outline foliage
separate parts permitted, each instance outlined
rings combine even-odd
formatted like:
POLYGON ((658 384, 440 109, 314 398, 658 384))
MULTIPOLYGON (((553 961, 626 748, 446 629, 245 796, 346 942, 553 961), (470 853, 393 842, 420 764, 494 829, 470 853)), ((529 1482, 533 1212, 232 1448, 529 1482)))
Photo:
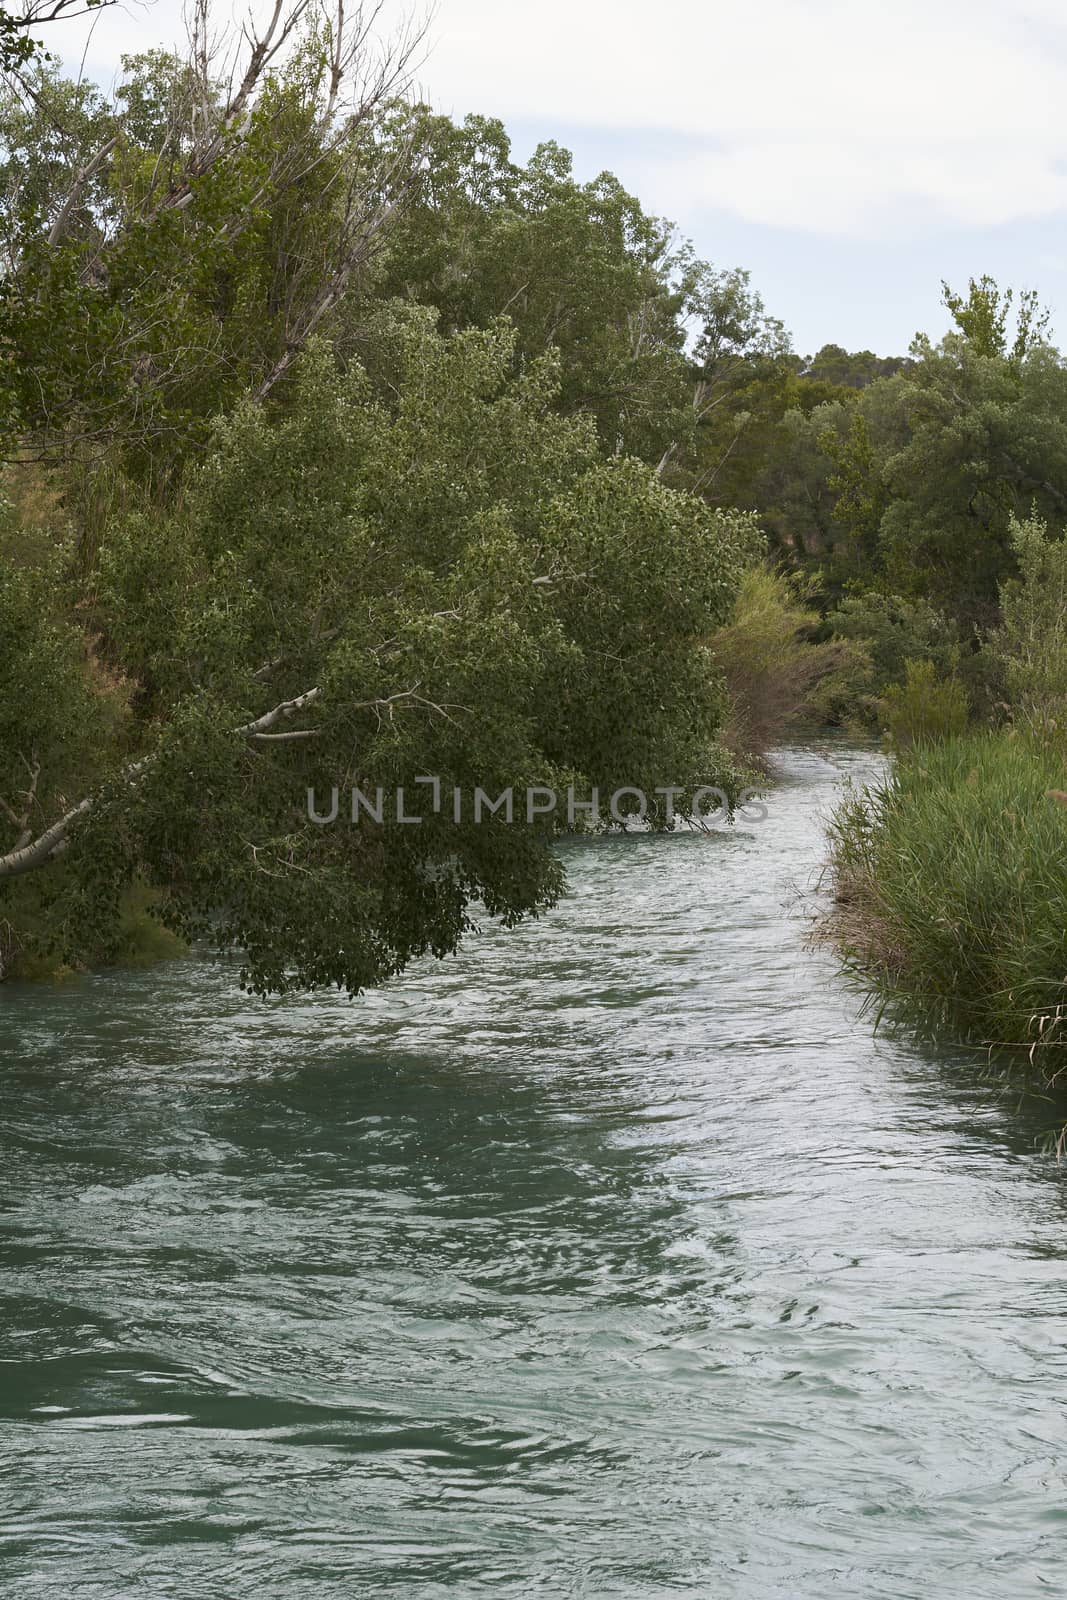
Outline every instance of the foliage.
POLYGON ((208 43, 187 62, 160 50, 123 58, 125 79, 112 103, 89 85, 69 83, 48 61, 36 62, 0 96, 0 205, 7 269, 0 294, 0 380, 8 433, 55 461, 96 461, 108 450, 153 487, 173 483, 187 452, 205 443, 213 417, 250 389, 262 395, 283 378, 294 356, 369 267, 385 220, 409 179, 414 152, 385 151, 374 131, 374 114, 393 86, 395 62, 368 79, 357 113, 340 121, 334 107, 352 46, 340 35, 311 28, 281 66, 273 58, 308 8, 308 0, 295 0, 288 23, 271 22, 236 90, 218 82, 208 43))
POLYGON ((572 178, 570 154, 552 142, 539 146, 524 169, 513 163, 508 139, 499 121, 471 116, 459 125, 420 106, 398 121, 396 138, 416 141, 425 154, 416 190, 393 237, 377 292, 437 306, 445 331, 487 326, 505 312, 516 326, 519 359, 535 359, 555 347, 563 357, 558 404, 567 415, 584 410, 594 415, 605 447, 651 458, 662 452, 674 432, 685 425, 688 398, 682 336, 677 319, 681 296, 671 282, 670 235, 609 173, 585 185, 572 178))
POLYGON ((1009 348, 1008 327, 1014 295, 1012 288, 1002 292, 991 277, 984 275, 980 280, 970 279, 966 298, 952 291, 948 283, 942 282, 942 300, 971 350, 983 357, 1007 357, 1020 363, 1034 345, 1043 340, 1051 317, 1048 311, 1040 308, 1036 291, 1026 290, 1020 293, 1014 338, 1009 348))
POLYGON ((803 365, 790 356, 761 368, 750 362, 731 429, 719 418, 714 453, 697 484, 704 493, 758 509, 775 548, 796 569, 817 573, 825 603, 831 609, 847 594, 869 589, 929 603, 970 638, 976 627, 984 632, 997 622, 999 587, 1015 573, 1010 523, 1029 514, 1062 519, 1067 502, 1067 368, 1046 338, 1047 319, 1029 290, 1019 297, 1016 317, 1014 297, 986 278, 972 282, 967 298, 944 291, 957 326, 937 344, 920 335, 907 361, 880 361, 829 347, 803 365))
POLYGON ((394 232, 375 292, 436 306, 444 331, 486 326, 503 313, 515 324, 519 359, 532 359, 555 347, 562 357, 559 407, 567 414, 583 411, 595 416, 602 445, 610 453, 632 454, 652 463, 687 455, 697 423, 717 406, 748 359, 773 355, 789 348, 781 323, 769 317, 743 271, 717 271, 698 259, 665 220, 650 216, 609 172, 583 184, 574 179, 570 154, 552 141, 539 145, 524 168, 514 164, 506 131, 498 120, 470 115, 460 125, 422 106, 396 113, 389 132, 398 143, 413 142, 425 154, 412 195, 394 232))
POLYGON ((143 969, 187 955, 187 945, 161 924, 157 914, 159 895, 139 882, 131 882, 120 894, 114 916, 99 925, 99 940, 95 944, 85 936, 76 948, 57 934, 57 915, 61 915, 64 898, 63 886, 45 876, 27 876, 9 885, 0 908, 0 979, 62 982, 88 969, 110 966, 143 969))
MULTIPOLYGON (((772 419, 751 469, 748 498, 759 511, 774 549, 796 570, 812 574, 818 571, 825 587, 827 581, 826 565, 842 532, 834 519, 836 496, 830 485, 834 465, 825 447, 827 430, 844 430, 848 425, 853 397, 826 398, 825 391, 816 391, 816 403, 806 410, 801 402, 808 398, 803 389, 794 397, 792 387, 782 395, 784 409, 780 416, 772 419)), ((747 437, 753 438, 751 425, 747 437)))
POLYGON ((958 671, 961 657, 959 628, 926 602, 867 589, 847 593, 826 618, 833 637, 862 644, 869 659, 870 671, 865 689, 867 711, 880 715, 878 701, 891 685, 903 685, 907 661, 930 661, 939 679, 958 671))
POLYGON ((730 698, 730 713, 723 736, 731 747, 750 757, 759 757, 801 727, 829 720, 843 703, 855 700, 857 681, 865 683, 870 666, 864 646, 851 642, 815 639, 822 619, 806 602, 797 583, 781 572, 757 564, 744 574, 728 623, 712 637, 712 651, 723 672, 730 698))
POLYGON ((1057 486, 1067 472, 1067 372, 1053 351, 1039 344, 1022 361, 978 354, 951 334, 939 349, 927 348, 912 375, 888 381, 898 387, 894 399, 906 436, 899 449, 887 448, 881 469, 890 499, 879 528, 880 558, 889 579, 911 593, 921 592, 963 621, 989 625, 995 618, 998 585, 1012 574, 1011 519, 1036 506, 1039 514, 1050 515, 1065 498, 1057 486))
POLYGON ((804 374, 810 380, 857 389, 865 387, 879 378, 891 376, 908 365, 907 359, 900 357, 877 357, 872 351, 849 352, 835 344, 827 344, 804 363, 804 374))
MULTIPOLYGON (((677 459, 676 468, 689 474, 684 480, 715 504, 745 505, 757 509, 775 549, 793 566, 812 571, 832 558, 835 570, 823 580, 838 592, 863 566, 833 553, 835 545, 848 546, 846 519, 838 510, 839 439, 844 447, 855 424, 857 391, 910 365, 905 359, 875 357, 869 352, 849 353, 837 346, 825 346, 814 359, 793 354, 741 274, 749 312, 740 324, 749 334, 734 343, 730 364, 719 372, 712 405, 698 403, 697 430, 689 456, 677 459)), ((870 493, 872 484, 862 482, 862 493, 870 493)))
POLYGON ((550 905, 562 882, 544 819, 453 819, 442 805, 419 822, 321 828, 305 812, 307 789, 408 790, 434 774, 444 793, 549 788, 603 791, 740 785, 747 773, 718 743, 726 696, 706 638, 725 620, 742 571, 762 546, 752 515, 708 506, 665 469, 688 453, 698 422, 749 359, 777 356, 788 343, 740 272, 714 272, 612 177, 576 183, 566 151, 547 143, 519 168, 499 123, 471 117, 460 127, 400 98, 411 39, 372 67, 362 27, 293 0, 246 41, 247 58, 228 82, 201 9, 188 58, 157 50, 127 59, 114 97, 64 79, 47 59, 27 60, 0 96, 0 382, 13 500, 0 605, 10 702, 0 729, 4 776, 0 884, 8 950, 47 964, 108 960, 157 914, 175 934, 240 945, 256 989, 376 982, 422 952, 452 950, 480 906, 508 923, 550 905), (25 486, 42 480, 43 522, 25 486))
POLYGON ((895 751, 907 750, 914 746, 956 737, 966 730, 969 720, 969 707, 966 691, 955 675, 939 679, 935 663, 929 659, 907 659, 903 684, 891 684, 884 694, 883 704, 889 747, 895 751))
POLYGON ((111 736, 123 715, 121 686, 97 670, 88 639, 64 607, 64 547, 18 522, 10 498, 0 502, 0 682, 5 688, 0 700, 0 771, 6 780, 0 799, 0 828, 21 837, 41 808, 61 806, 73 782, 94 774, 101 745, 111 736))
POLYGON ((1067 795, 1064 791, 1064 745, 987 731, 915 748, 880 783, 847 801, 834 820, 832 836, 837 902, 836 930, 850 965, 867 984, 873 981, 896 1013, 977 1043, 1031 1046, 1049 1074, 1058 1069, 1067 1001, 1067 880, 1067 795))
POLYGON ((844 565, 846 570, 868 572, 876 565, 880 525, 888 503, 886 489, 881 477, 868 419, 862 410, 851 411, 845 434, 828 426, 820 436, 819 443, 835 466, 827 481, 828 488, 835 493, 832 518, 846 529, 848 552, 844 565))
POLYGON ((1045 520, 1033 516, 1025 521, 1012 520, 1011 537, 1020 576, 1001 587, 1001 624, 989 639, 989 652, 1001 670, 1009 702, 1023 717, 1060 718, 1067 707, 1067 542, 1062 538, 1050 538, 1045 520))
POLYGON ((371 341, 380 370, 339 369, 326 346, 305 357, 284 414, 247 402, 218 426, 214 446, 168 516, 148 509, 111 521, 100 552, 95 617, 112 669, 136 685, 138 733, 86 815, 78 819, 57 880, 53 924, 72 964, 105 942, 125 885, 139 880, 163 895, 159 915, 176 933, 240 946, 256 989, 373 984, 422 952, 448 952, 471 925, 475 901, 508 923, 546 907, 559 891, 561 875, 542 823, 521 814, 527 785, 600 790, 715 784, 735 790, 744 775, 716 746, 723 706, 717 669, 702 641, 727 614, 740 573, 758 545, 751 518, 715 514, 632 459, 604 459, 591 419, 557 415, 558 363, 547 356, 516 375, 515 332, 505 324, 443 337, 426 308, 383 307, 371 341), (423 774, 439 777, 443 794, 518 790, 516 818, 453 819, 448 800, 416 826, 400 824, 388 808, 382 824, 319 826, 306 816, 306 789, 406 790, 410 812, 423 774), (270 712, 304 697, 299 727, 270 712))

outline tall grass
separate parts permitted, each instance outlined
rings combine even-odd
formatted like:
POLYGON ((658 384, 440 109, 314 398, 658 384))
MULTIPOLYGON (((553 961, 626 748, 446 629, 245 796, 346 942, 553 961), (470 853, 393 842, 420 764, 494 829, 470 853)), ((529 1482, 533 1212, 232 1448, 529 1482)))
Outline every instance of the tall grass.
POLYGON ((899 1012, 975 1043, 1024 1047, 1051 1079, 1067 1066, 1067 744, 1060 738, 987 731, 916 746, 900 757, 883 783, 847 799, 831 822, 831 839, 836 901, 835 935, 849 965, 899 1012))

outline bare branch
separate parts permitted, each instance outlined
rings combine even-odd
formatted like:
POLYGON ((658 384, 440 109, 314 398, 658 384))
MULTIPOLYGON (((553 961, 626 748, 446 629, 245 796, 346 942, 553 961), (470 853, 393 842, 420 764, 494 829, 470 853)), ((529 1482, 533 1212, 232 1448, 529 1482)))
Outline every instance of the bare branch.
POLYGON ((97 0, 91 5, 82 4, 82 0, 54 0, 50 7, 41 0, 28 0, 21 16, 7 12, 5 16, 5 28, 14 31, 23 31, 60 20, 73 20, 115 4, 117 0, 97 0))
POLYGON ((22 760, 30 779, 29 788, 23 792, 22 797, 25 803, 22 811, 18 812, 5 800, 0 796, 0 806, 8 817, 16 830, 17 836, 14 848, 17 851, 28 845, 32 838, 31 819, 35 802, 40 772, 40 763, 35 756, 31 763, 23 755, 22 760))
POLYGON ((101 146, 86 165, 77 172, 65 199, 48 233, 47 243, 51 248, 58 244, 66 230, 72 214, 86 183, 94 176, 119 141, 119 134, 116 133, 101 146))
POLYGON ((18 876, 44 864, 65 846, 70 825, 92 808, 94 802, 92 797, 88 797, 69 811, 34 841, 25 844, 0 858, 0 879, 18 876))
POLYGON ((318 699, 321 693, 320 688, 316 687, 292 699, 282 702, 259 718, 238 727, 234 732, 239 735, 254 737, 268 732, 280 722, 300 711, 318 699))

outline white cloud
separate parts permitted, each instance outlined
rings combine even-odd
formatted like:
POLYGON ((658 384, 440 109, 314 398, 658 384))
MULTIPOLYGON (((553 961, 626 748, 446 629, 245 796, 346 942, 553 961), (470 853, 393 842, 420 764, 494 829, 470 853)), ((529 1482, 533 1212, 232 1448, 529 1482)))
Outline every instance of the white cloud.
POLYGON ((918 145, 903 150, 866 137, 847 142, 807 137, 788 141, 779 138, 740 140, 724 150, 708 149, 677 159, 640 162, 635 175, 638 191, 657 195, 658 208, 672 215, 717 208, 750 222, 825 234, 869 238, 946 223, 967 227, 986 227, 1067 212, 1067 175, 1048 164, 1032 164, 1027 150, 993 140, 935 149, 918 145))
POLYGON ((1067 83, 1065 63, 1055 63, 1028 30, 1022 13, 986 0, 749 0, 742 6, 731 0, 662 0, 653 8, 644 0, 540 0, 538 6, 507 11, 485 0, 441 0, 431 72, 435 85, 467 101, 488 95, 524 115, 549 113, 577 122, 732 136, 825 133, 846 144, 858 133, 889 138, 967 139, 971 131, 1047 133, 1058 119, 1067 83))
MULTIPOLYGON (((862 236, 889 234, 922 223, 988 226, 1064 214, 1067 204, 1067 0, 745 0, 537 0, 440 0, 431 30, 433 47, 420 75, 427 97, 456 114, 474 110, 551 126, 578 125, 657 136, 644 167, 654 207, 692 214, 695 205, 724 209, 750 221, 862 236)), ((90 67, 110 77, 119 53, 180 33, 178 0, 101 18, 89 53, 90 67)), ((411 9, 400 0, 387 0, 385 18, 397 20, 411 9)))
POLYGON ((1046 24, 1067 22, 1064 0, 1030 0, 1016 8, 987 0, 749 0, 746 5, 665 0, 653 8, 633 0, 541 0, 525 26, 479 0, 445 0, 439 15, 440 41, 431 62, 432 82, 458 109, 482 105, 509 115, 680 135, 676 154, 663 156, 661 139, 644 172, 661 208, 692 212, 695 202, 729 211, 751 221, 861 236, 896 229, 914 219, 982 226, 1063 213, 1067 203, 1067 49, 1051 49, 1046 24))

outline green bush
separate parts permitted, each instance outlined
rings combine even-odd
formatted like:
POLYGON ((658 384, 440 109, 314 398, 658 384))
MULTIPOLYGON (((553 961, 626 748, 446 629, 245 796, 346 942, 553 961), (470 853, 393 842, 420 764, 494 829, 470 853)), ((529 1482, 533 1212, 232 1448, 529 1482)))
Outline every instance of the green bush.
POLYGON ((121 894, 115 925, 108 938, 87 952, 85 961, 74 964, 64 958, 62 932, 55 919, 55 886, 46 880, 30 875, 16 881, 0 915, 0 980, 7 978, 38 982, 63 981, 88 969, 110 966, 126 969, 146 968, 188 955, 188 946, 160 921, 158 913, 161 896, 142 882, 134 882, 121 894))
POLYGON ((942 675, 950 674, 958 657, 960 640, 958 626, 925 602, 884 593, 866 592, 847 595, 827 619, 835 637, 862 642, 870 657, 873 669, 872 688, 875 694, 881 695, 889 685, 902 682, 907 661, 914 659, 929 659, 942 675))
POLYGON ((757 564, 744 573, 729 621, 711 640, 711 648, 726 680, 730 711, 723 738, 727 746, 749 756, 759 756, 800 727, 838 720, 839 707, 854 705, 871 672, 865 648, 856 641, 814 639, 822 622, 817 612, 807 604, 801 587, 787 575, 757 564))
POLYGON ((142 883, 135 883, 127 891, 122 902, 115 940, 110 948, 101 954, 101 960, 121 968, 134 969, 148 968, 169 960, 178 959, 188 954, 188 945, 160 922, 157 913, 160 896, 142 883))
POLYGON ((830 825, 837 901, 835 932, 849 965, 906 1015, 947 1028, 967 1041, 1028 1047, 1054 1073, 1067 1032, 1067 744, 990 729, 913 749, 881 784, 848 799, 830 825))
POLYGON ((1046 523, 1035 517, 1023 522, 1012 519, 1011 538, 1020 577, 1000 587, 1002 624, 989 639, 989 655, 998 666, 1010 705, 1021 717, 1055 718, 1067 711, 1067 541, 1049 537, 1046 523))
POLYGON ((928 659, 906 661, 904 684, 890 686, 885 693, 882 704, 889 747, 895 751, 906 750, 919 743, 939 741, 965 733, 970 716, 966 692, 955 677, 939 679, 934 662, 928 659))

